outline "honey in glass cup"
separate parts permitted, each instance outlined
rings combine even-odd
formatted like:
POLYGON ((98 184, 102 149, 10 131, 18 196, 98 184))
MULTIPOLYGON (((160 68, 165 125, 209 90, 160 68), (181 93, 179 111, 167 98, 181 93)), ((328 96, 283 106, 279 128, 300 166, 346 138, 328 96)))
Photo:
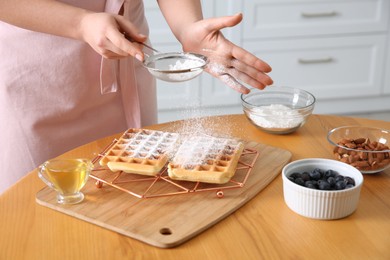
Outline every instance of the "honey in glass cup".
POLYGON ((75 204, 81 202, 84 198, 84 194, 80 190, 83 188, 87 181, 91 170, 93 169, 93 165, 90 160, 86 159, 54 159, 45 162, 39 167, 38 172, 39 177, 43 180, 46 184, 57 192, 57 202, 60 204, 75 204))

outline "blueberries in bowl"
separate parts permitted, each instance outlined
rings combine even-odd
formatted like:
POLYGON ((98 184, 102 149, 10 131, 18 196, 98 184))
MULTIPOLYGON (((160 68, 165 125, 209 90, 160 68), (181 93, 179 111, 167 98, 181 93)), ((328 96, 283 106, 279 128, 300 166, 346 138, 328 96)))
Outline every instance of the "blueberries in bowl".
POLYGON ((351 214, 356 210, 359 201, 361 188, 363 185, 363 175, 358 169, 348 164, 335 160, 319 158, 309 158, 294 161, 287 164, 282 170, 283 188, 284 199, 288 207, 297 213, 303 216, 316 219, 339 219, 347 216, 351 214), (316 178, 321 177, 317 180, 311 178, 304 182, 303 186, 296 186, 295 178, 306 178, 310 174, 316 178))
POLYGON ((330 169, 325 171, 318 168, 316 168, 309 172, 295 172, 288 176, 289 180, 301 186, 313 189, 322 190, 342 190, 354 187, 355 183, 354 179, 348 176, 344 176, 337 173, 337 172, 330 169))

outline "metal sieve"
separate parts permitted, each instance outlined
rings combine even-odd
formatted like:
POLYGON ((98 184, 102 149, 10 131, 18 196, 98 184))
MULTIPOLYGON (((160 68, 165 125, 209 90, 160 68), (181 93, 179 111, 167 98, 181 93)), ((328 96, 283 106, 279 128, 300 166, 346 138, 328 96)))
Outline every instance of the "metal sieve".
POLYGON ((207 63, 207 58, 203 55, 192 53, 177 52, 163 53, 158 52, 157 54, 151 55, 145 55, 145 59, 143 64, 149 71, 152 75, 159 79, 170 82, 180 82, 187 81, 196 77, 202 73, 207 63), (185 67, 181 66, 175 66, 178 65, 185 64, 185 67))
MULTIPOLYGON (((202 73, 204 69, 207 64, 207 57, 199 54, 184 52, 175 52, 163 53, 142 42, 136 42, 142 45, 153 51, 155 54, 151 55, 146 53, 144 53, 145 58, 143 62, 143 66, 155 77, 161 80, 171 82, 180 82, 187 81, 196 77, 202 73), (186 66, 175 66, 179 63, 186 66)), ((126 34, 123 36, 130 41, 133 42, 131 38, 126 34)))

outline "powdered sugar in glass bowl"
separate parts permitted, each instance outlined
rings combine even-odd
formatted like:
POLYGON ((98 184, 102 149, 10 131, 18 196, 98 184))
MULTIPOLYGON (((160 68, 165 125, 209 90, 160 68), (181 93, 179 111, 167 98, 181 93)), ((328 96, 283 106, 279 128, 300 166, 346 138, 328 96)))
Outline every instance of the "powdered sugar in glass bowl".
POLYGON ((290 87, 282 87, 270 86, 262 90, 252 88, 250 93, 241 95, 243 110, 250 122, 263 131, 274 134, 286 134, 291 133, 303 126, 307 119, 314 109, 315 101, 315 97, 310 93, 301 89, 290 87))

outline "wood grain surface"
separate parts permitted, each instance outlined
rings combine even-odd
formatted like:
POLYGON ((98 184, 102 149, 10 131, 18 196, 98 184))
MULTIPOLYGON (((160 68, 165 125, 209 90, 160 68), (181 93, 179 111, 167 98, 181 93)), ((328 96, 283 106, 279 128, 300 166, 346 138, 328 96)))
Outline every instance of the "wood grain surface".
MULTIPOLYGON (((359 203, 357 210, 351 216, 339 220, 325 221, 309 219, 296 214, 287 207, 283 198, 283 186, 280 174, 260 192, 244 205, 221 221, 179 246, 167 249, 159 248, 88 222, 40 205, 36 203, 36 193, 46 186, 38 177, 35 169, 0 196, 0 259, 164 259, 384 259, 388 260, 390 255, 390 168, 378 174, 365 175, 359 203)), ((287 150, 292 153, 291 161, 307 158, 332 158, 332 148, 327 142, 326 133, 333 128, 345 125, 358 125, 380 127, 390 130, 390 122, 348 117, 324 115, 312 115, 304 126, 293 134, 280 136, 263 133, 249 123, 243 114, 205 118, 203 124, 204 129, 210 129, 217 134, 227 134, 246 140, 287 150)), ((120 133, 77 148, 59 157, 65 158, 94 157, 115 137, 119 137, 120 133)), ((171 131, 192 123, 186 120, 147 127, 147 128, 171 131)))
MULTIPOLYGON (((166 248, 179 245, 228 216, 252 198, 271 182, 280 172, 282 168, 291 159, 291 152, 282 149, 253 142, 247 142, 244 147, 257 151, 257 153, 247 153, 242 156, 238 168, 246 167, 242 170, 237 170, 233 180, 241 183, 247 177, 245 184, 241 187, 232 182, 225 185, 216 185, 202 184, 196 189, 190 188, 196 183, 184 182, 175 182, 188 187, 191 192, 187 192, 176 195, 157 196, 181 191, 182 190, 160 178, 152 186, 159 190, 152 190, 157 197, 139 198, 106 184, 100 189, 96 187, 95 182, 91 177, 83 191, 86 197, 82 203, 75 205, 61 205, 56 203, 55 194, 48 186, 37 193, 37 202, 42 205, 122 234, 155 246, 166 248), (254 164, 249 173, 245 164, 254 164), (223 197, 219 198, 216 194, 219 190, 223 192, 223 197)), ((155 178, 146 177, 148 181, 136 182, 126 182, 121 185, 131 191, 146 191, 155 178)), ((105 175, 115 175, 106 170, 105 175)), ((124 174, 125 179, 129 174, 124 174)))

